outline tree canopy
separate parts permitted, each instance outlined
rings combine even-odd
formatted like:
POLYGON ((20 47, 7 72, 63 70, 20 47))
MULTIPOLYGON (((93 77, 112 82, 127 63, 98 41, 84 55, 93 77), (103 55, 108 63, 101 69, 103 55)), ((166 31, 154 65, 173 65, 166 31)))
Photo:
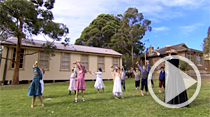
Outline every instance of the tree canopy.
POLYGON ((33 36, 40 35, 40 34, 48 36, 53 41, 51 42, 46 42, 43 46, 43 50, 47 53, 53 55, 54 55, 54 49, 57 47, 54 45, 54 41, 61 41, 63 38, 64 40, 63 44, 65 45, 68 44, 69 40, 70 39, 66 36, 69 32, 69 30, 65 24, 61 23, 57 23, 53 21, 54 17, 52 11, 54 7, 55 0, 1 0, 0 3, 0 13, 1 11, 0 18, 1 16, 0 25, 0 35, 1 33, 0 40, 3 41, 7 41, 8 38, 13 36, 17 38, 16 52, 13 79, 12 83, 14 84, 18 84, 19 82, 19 62, 20 58, 21 42, 23 41, 34 44, 33 41, 33 36))
POLYGON ((81 35, 80 38, 77 39, 75 43, 77 45, 85 45, 89 46, 98 47, 110 48, 109 45, 110 41, 111 42, 110 38, 116 33, 120 26, 120 19, 117 17, 113 15, 105 14, 100 14, 99 16, 90 23, 88 27, 87 27, 83 30, 81 35))
POLYGON ((152 29, 150 25, 151 25, 151 21, 147 19, 144 19, 144 18, 143 14, 138 12, 138 9, 134 8, 128 8, 123 15, 119 14, 116 16, 108 14, 102 14, 92 21, 89 26, 84 29, 79 39, 76 40, 75 44, 78 45, 86 45, 96 47, 111 48, 119 52, 124 54, 126 56, 131 56, 132 66, 134 65, 133 59, 135 55, 136 56, 137 56, 142 53, 142 51, 144 48, 144 43, 140 40, 142 40, 147 31, 151 31, 152 29))

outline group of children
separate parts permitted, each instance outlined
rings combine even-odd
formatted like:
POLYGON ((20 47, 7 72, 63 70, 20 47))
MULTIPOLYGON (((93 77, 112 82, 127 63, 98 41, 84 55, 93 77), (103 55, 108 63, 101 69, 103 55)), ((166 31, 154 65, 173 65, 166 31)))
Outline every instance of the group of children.
MULTIPOLYGON (((82 96, 82 100, 84 103, 84 94, 83 92, 86 88, 85 79, 85 75, 87 72, 84 66, 85 65, 80 64, 80 61, 76 61, 76 66, 73 67, 71 71, 69 87, 68 89, 69 91, 69 95, 71 95, 71 92, 74 91, 76 96, 75 97, 75 101, 73 102, 77 103, 77 99, 79 91, 80 90, 81 90, 82 96), (78 76, 76 68, 78 68, 79 72, 78 76), (76 76, 77 77, 77 81, 75 81, 76 76)), ((31 108, 33 108, 36 97, 38 96, 40 100, 41 104, 41 106, 44 106, 42 99, 42 95, 44 90, 44 87, 43 76, 45 72, 44 69, 38 67, 38 62, 36 61, 33 66, 33 69, 34 77, 29 87, 28 94, 28 96, 33 96, 32 101, 31 108)), ((118 99, 118 97, 123 98, 122 93, 123 93, 122 88, 123 87, 125 91, 125 72, 123 66, 119 67, 115 67, 111 66, 112 70, 111 71, 113 78, 114 83, 113 88, 113 94, 115 97, 115 99, 118 99)), ((144 65, 141 67, 139 63, 137 61, 136 64, 138 67, 135 72, 134 70, 133 70, 135 77, 135 86, 137 91, 138 87, 140 90, 140 76, 141 78, 141 95, 144 96, 143 91, 144 87, 147 95, 148 93, 148 85, 147 81, 148 77, 149 69, 150 66, 148 60, 146 66, 144 65)), ((104 88, 105 88, 102 77, 102 69, 100 68, 96 71, 98 72, 93 72, 89 71, 89 73, 96 76, 96 80, 94 86, 97 90, 99 94, 100 89, 102 89, 104 93, 105 92, 104 88)), ((164 67, 162 67, 158 69, 160 71, 159 78, 159 92, 162 93, 161 90, 162 85, 165 89, 165 74, 164 67)))
MULTIPOLYGON (((105 86, 102 79, 102 70, 100 67, 97 72, 93 72, 89 71, 89 73, 96 76, 97 78, 96 77, 96 81, 94 85, 94 86, 98 91, 98 93, 100 93, 99 90, 101 89, 104 91, 102 92, 106 92, 104 90, 105 86)), ((75 86, 76 83, 75 78, 77 77, 76 66, 72 68, 74 69, 71 70, 70 81, 68 91, 69 89, 69 95, 71 95, 71 91, 73 91, 74 89, 76 95, 76 84, 75 86)))
MULTIPOLYGON (((133 67, 132 69, 135 76, 135 85, 137 91, 137 89, 141 89, 141 94, 143 97, 144 95, 143 91, 144 87, 147 95, 148 93, 148 84, 147 82, 150 65, 149 66, 149 61, 146 61, 146 66, 143 65, 142 68, 138 62, 136 62, 137 67, 138 66, 135 71, 134 71, 133 67), (140 80, 141 82, 141 88, 140 87, 140 80), (141 76, 141 81, 140 79, 141 76)), ((120 97, 123 98, 122 95, 122 86, 125 91, 125 73, 124 68, 123 66, 119 67, 115 67, 111 66, 112 70, 111 69, 114 83, 113 88, 113 94, 117 100, 119 96, 120 97)), ((96 76, 96 80, 94 86, 97 90, 99 94, 100 93, 99 90, 102 89, 104 93, 105 92, 104 90, 105 86, 103 82, 102 75, 102 70, 100 67, 97 72, 93 72, 89 71, 89 73, 96 76)), ((69 90, 70 94, 69 92, 70 95, 72 90, 73 90, 76 92, 75 84, 76 72, 76 68, 75 66, 72 70, 71 76, 70 79, 69 90)), ((162 67, 158 69, 160 71, 159 80, 159 92, 162 93, 161 90, 162 85, 165 89, 165 74, 164 67, 162 67)))
MULTIPOLYGON (((137 70, 135 72, 133 68, 131 69, 133 70, 135 77, 135 83, 136 91, 140 86, 139 87, 140 83, 140 76, 141 78, 141 95, 144 96, 143 91, 144 87, 147 95, 148 93, 148 85, 147 81, 149 72, 150 64, 149 66, 149 61, 146 61, 147 67, 143 65, 143 67, 140 66, 138 62, 136 62, 136 65, 139 67, 135 69, 137 70), (140 68, 140 72, 139 70, 140 68)), ((159 92, 162 93, 161 90, 162 85, 165 89, 165 73, 163 65, 161 68, 158 68, 159 72, 159 92)), ((151 82, 154 88, 154 84, 152 79, 151 82)))

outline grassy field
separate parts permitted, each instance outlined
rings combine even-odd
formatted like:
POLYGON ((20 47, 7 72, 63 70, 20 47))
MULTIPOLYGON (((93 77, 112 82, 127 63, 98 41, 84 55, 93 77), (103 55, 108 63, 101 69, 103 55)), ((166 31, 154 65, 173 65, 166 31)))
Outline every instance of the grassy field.
MULTIPOLYGON (((123 92, 124 99, 115 100, 112 94, 113 81, 105 81, 105 87, 106 93, 97 94, 97 91, 93 87, 95 82, 86 82, 87 88, 85 92, 85 98, 86 102, 81 102, 81 95, 78 99, 78 103, 73 103, 74 99, 74 95, 68 96, 68 83, 55 83, 53 84, 49 83, 45 85, 44 95, 43 95, 45 107, 40 107, 40 101, 36 100, 35 104, 33 109, 30 108, 31 101, 31 97, 27 97, 28 84, 24 85, 14 86, 1 86, 0 93, 0 117, 21 116, 45 116, 43 117, 50 116, 75 116, 84 117, 113 116, 135 116, 154 117, 159 116, 186 117, 196 117, 200 116, 205 117, 210 117, 210 79, 202 79, 202 85, 201 90, 197 98, 191 103, 189 108, 184 108, 172 109, 164 107, 158 104, 149 94, 144 97, 140 97, 140 90, 135 90, 134 83, 134 79, 126 79, 126 85, 127 91, 123 92), (53 100, 44 100, 50 98, 53 100)), ((163 99, 164 94, 158 94, 158 81, 159 80, 155 79, 155 86, 154 91, 160 99, 163 99)), ((189 99, 195 91, 196 85, 191 87, 187 91, 189 99)))

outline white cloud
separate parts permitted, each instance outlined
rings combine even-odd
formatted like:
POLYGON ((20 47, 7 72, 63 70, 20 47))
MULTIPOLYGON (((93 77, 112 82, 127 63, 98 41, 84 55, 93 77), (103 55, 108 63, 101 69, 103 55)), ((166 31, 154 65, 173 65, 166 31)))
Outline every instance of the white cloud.
POLYGON ((197 7, 201 5, 205 0, 157 0, 163 3, 164 5, 169 6, 188 6, 197 7))
MULTIPOLYGON (((149 19, 153 22, 160 22, 160 21, 169 19, 182 16, 184 15, 181 11, 181 9, 170 9, 170 7, 187 7, 191 5, 194 6, 198 6, 202 4, 204 0, 147 0, 149 1, 143 0, 56 0, 55 5, 53 11, 55 21, 63 23, 67 25, 70 31, 69 36, 71 39, 71 44, 73 44, 77 38, 79 38, 81 33, 85 27, 87 27, 93 19, 95 19, 98 15, 103 13, 106 14, 123 14, 125 10, 129 7, 136 7, 139 11, 140 12, 144 13, 145 18, 149 19)), ((170 30, 166 27, 159 27, 152 29, 157 31, 166 30, 170 30)), ((43 40, 42 36, 35 37, 37 38, 42 38, 43 40)))
POLYGON ((153 28, 154 31, 165 31, 170 30, 170 29, 164 26, 159 27, 153 28))
POLYGON ((187 35, 188 35, 197 29, 201 26, 205 25, 201 23, 197 23, 190 25, 186 26, 182 26, 178 28, 181 29, 181 33, 187 35))

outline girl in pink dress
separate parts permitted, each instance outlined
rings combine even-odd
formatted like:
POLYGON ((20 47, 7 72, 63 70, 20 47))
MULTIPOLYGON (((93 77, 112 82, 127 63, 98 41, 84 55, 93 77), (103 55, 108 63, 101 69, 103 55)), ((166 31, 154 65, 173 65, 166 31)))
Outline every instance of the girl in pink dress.
POLYGON ((85 69, 84 65, 81 65, 80 61, 76 61, 77 67, 79 70, 78 76, 76 84, 76 88, 75 86, 76 90, 75 103, 77 103, 77 101, 79 90, 81 90, 82 97, 82 101, 85 102, 84 97, 84 95, 83 90, 84 92, 86 88, 85 79, 85 73, 87 73, 86 69, 85 69))

